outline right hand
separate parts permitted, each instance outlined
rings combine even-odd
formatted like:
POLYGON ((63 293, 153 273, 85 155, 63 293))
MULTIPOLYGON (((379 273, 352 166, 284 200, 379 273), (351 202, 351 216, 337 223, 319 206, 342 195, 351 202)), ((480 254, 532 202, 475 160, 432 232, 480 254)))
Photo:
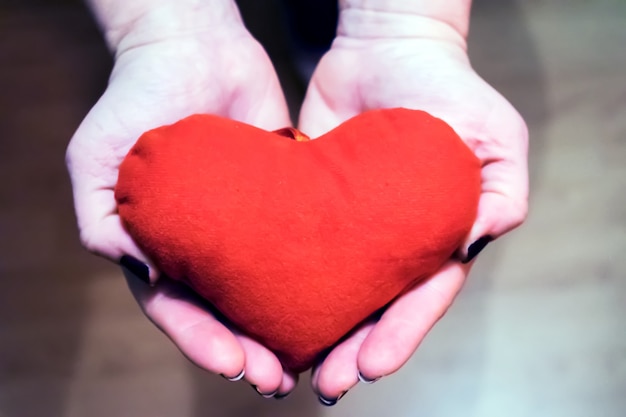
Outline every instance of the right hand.
POLYGON ((449 24, 449 14, 461 16, 457 1, 416 1, 410 2, 362 1, 342 2, 338 36, 315 70, 300 115, 300 128, 313 137, 323 134, 349 118, 371 109, 402 107, 423 110, 445 121, 453 128, 481 162, 481 193, 476 221, 457 254, 464 262, 450 260, 437 272, 400 296, 387 306, 380 318, 366 322, 330 351, 313 373, 312 386, 326 404, 334 403, 360 380, 372 381, 395 372, 406 363, 430 330, 449 308, 465 282, 474 256, 470 250, 473 243, 500 236, 520 225, 526 216, 528 203, 527 154, 528 133, 523 119, 508 101, 474 72, 467 57, 465 39, 469 8, 465 9, 467 23, 449 24), (444 16, 428 18, 424 15, 434 7, 444 11, 444 16))
POLYGON ((129 286, 145 314, 165 333, 192 362, 206 370, 232 378, 245 371, 245 379, 263 394, 279 393, 283 395, 291 391, 297 383, 297 376, 284 370, 275 355, 257 342, 232 330, 212 314, 180 284, 163 279, 158 280, 159 273, 125 230, 117 213, 114 191, 120 163, 142 132, 170 123, 195 113, 210 113, 238 120, 269 130, 290 126, 287 106, 272 64, 263 49, 246 30, 234 5, 229 2, 179 11, 183 7, 166 2, 168 7, 146 7, 148 11, 125 26, 110 28, 103 24, 109 43, 115 54, 115 63, 106 91, 87 115, 74 135, 67 150, 66 160, 72 182, 77 219, 82 243, 90 251, 117 263, 126 254, 148 265, 150 286, 143 283, 125 269, 129 286))

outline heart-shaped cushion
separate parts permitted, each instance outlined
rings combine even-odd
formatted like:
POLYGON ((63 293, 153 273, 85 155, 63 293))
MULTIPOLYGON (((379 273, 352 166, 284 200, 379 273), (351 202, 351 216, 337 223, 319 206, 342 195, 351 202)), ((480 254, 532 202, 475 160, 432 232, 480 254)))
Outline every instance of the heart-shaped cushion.
MULTIPOLYGON (((209 115, 193 115, 172 125, 160 127, 143 134, 121 165, 116 191, 119 213, 130 235, 163 273, 192 287, 236 325, 274 351, 286 367, 298 372, 308 369, 320 354, 333 345, 354 327, 417 282, 431 275, 450 258, 469 232, 476 215, 480 188, 480 162, 446 123, 424 112, 399 108, 364 112, 313 141, 296 141, 288 137, 290 132, 270 132, 239 122, 209 115)), ((303 136, 292 130, 290 135, 303 136)))

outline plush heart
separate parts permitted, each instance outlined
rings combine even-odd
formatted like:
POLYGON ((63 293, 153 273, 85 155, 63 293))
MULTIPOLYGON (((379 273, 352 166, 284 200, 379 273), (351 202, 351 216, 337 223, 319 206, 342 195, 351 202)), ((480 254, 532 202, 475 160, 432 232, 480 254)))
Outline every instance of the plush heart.
POLYGON ((286 367, 298 372, 308 369, 318 356, 358 324, 413 285, 436 271, 457 250, 475 220, 480 189, 480 162, 446 123, 421 111, 402 109, 369 111, 351 119, 313 141, 297 141, 285 136, 304 137, 295 130, 269 132, 246 124, 210 115, 193 115, 174 124, 149 131, 140 138, 121 165, 116 191, 119 213, 131 236, 163 273, 192 287, 239 327, 274 351, 286 367))

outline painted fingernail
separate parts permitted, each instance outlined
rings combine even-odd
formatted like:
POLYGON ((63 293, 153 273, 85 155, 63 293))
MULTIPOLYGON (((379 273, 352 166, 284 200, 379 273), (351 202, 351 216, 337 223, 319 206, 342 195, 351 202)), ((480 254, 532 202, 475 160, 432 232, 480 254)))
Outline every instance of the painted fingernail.
POLYGON ((243 369, 237 376, 233 377, 227 377, 226 375, 222 374, 219 375, 223 377, 223 378, 231 382, 235 382, 241 380, 245 375, 245 369, 243 369))
POLYGON ((328 407, 333 406, 342 398, 344 397, 347 392, 348 391, 346 391, 341 394, 335 399, 328 399, 323 396, 320 394, 318 397, 319 402, 323 405, 328 407))
POLYGON ((359 370, 357 375, 359 380, 359 381, 365 384, 371 384, 379 380, 381 378, 379 377, 373 379, 369 379, 364 376, 363 375, 359 370))
POLYGON ((267 394, 262 393, 258 388, 256 385, 251 384, 252 388, 260 395, 264 398, 273 398, 277 394, 277 390, 271 393, 267 394))
POLYGON ((489 243, 493 240, 493 236, 487 235, 480 238, 473 243, 468 247, 468 253, 466 259, 462 263, 468 263, 476 257, 487 245, 489 243))
POLYGON ((150 285, 149 272, 149 267, 144 263, 129 255, 123 255, 120 260, 120 265, 125 268, 129 270, 133 275, 140 279, 147 284, 150 285))
POLYGON ((272 397, 277 400, 281 400, 285 398, 291 394, 291 391, 290 391, 286 393, 277 393, 277 394, 272 397))

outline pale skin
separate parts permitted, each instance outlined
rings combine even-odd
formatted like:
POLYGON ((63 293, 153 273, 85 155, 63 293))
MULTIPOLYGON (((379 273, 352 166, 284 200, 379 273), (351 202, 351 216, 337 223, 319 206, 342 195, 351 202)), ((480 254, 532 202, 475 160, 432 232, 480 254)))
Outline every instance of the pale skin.
MULTIPOLYGON (((145 314, 168 336, 190 360, 205 370, 234 378, 244 370, 244 378, 261 393, 285 395, 294 389, 298 376, 283 369, 275 355, 259 343, 227 327, 193 300, 184 289, 169 281, 158 280, 159 273, 127 234, 117 216, 113 194, 119 164, 142 131, 172 122, 193 113, 212 113, 239 120, 270 130, 290 125, 286 103, 270 59, 243 25, 235 5, 229 0, 148 0, 128 2, 123 0, 90 0, 116 61, 108 88, 77 130, 68 148, 67 161, 72 180, 81 239, 88 249, 117 263, 122 255, 130 255, 149 265, 152 288, 126 274, 130 288, 145 314)), ((516 109, 474 72, 468 60, 465 41, 469 23, 470 0, 340 0, 340 19, 337 38, 316 69, 304 101, 298 127, 313 138, 362 111, 375 108, 404 107, 425 110, 447 121, 482 161, 482 190, 478 217, 458 256, 465 258, 469 245, 482 236, 498 237, 522 223, 527 212, 527 129, 516 109)), ((447 310, 464 283, 472 264, 451 260, 434 275, 395 301, 376 322, 366 323, 333 350, 313 369, 313 391, 332 402, 363 379, 372 380, 395 373, 410 358, 428 332, 447 310)))

